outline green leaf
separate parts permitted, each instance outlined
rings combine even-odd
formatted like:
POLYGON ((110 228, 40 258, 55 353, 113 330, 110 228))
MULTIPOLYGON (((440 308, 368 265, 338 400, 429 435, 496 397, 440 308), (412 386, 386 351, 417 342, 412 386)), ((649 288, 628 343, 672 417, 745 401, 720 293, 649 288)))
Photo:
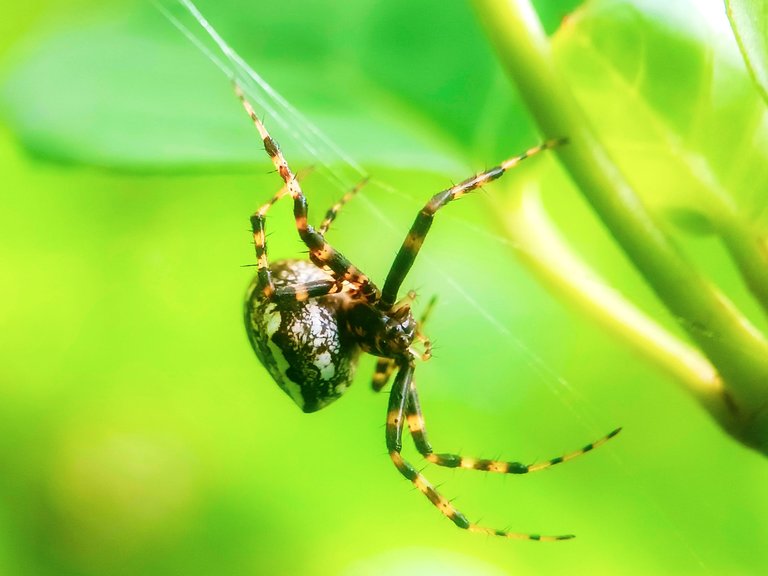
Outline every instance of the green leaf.
POLYGON ((761 92, 764 99, 768 102, 768 6, 763 0, 726 0, 727 13, 741 52, 745 62, 756 85, 761 92))
POLYGON ((768 117, 764 100, 756 93, 717 2, 642 0, 595 0, 576 12, 555 36, 556 56, 589 119, 621 168, 649 207, 695 233, 716 229, 723 213, 739 212, 748 219, 756 219, 765 211, 768 182, 768 117))
MULTIPOLYGON (((201 2, 200 8, 227 41, 287 100, 363 165, 420 168, 463 176, 467 158, 482 167, 529 145, 538 138, 514 90, 507 83, 465 4, 427 0, 413 4, 361 1, 349 6, 288 0, 271 17, 212 2, 201 2)), ((650 206, 692 232, 714 230, 724 202, 754 220, 765 212, 768 154, 764 102, 756 95, 723 16, 716 12, 720 2, 682 2, 601 0, 588 3, 567 18, 554 38, 559 62, 600 135, 650 206)), ((11 72, 1 95, 9 125, 33 154, 53 161, 141 171, 248 169, 266 164, 258 139, 233 96, 225 77, 154 9, 138 13, 108 12, 38 39, 11 72)), ((296 167, 318 162, 267 114, 268 124, 296 167)), ((538 7, 554 30, 566 8, 561 3, 543 3, 538 7)))
MULTIPOLYGON (((525 114, 503 76, 467 5, 429 0, 413 4, 363 0, 350 4, 287 0, 265 18, 262 10, 243 11, 239 5, 201 1, 198 7, 230 45, 274 88, 361 164, 467 171, 461 159, 471 156, 492 162, 536 140, 525 114)), ((38 39, 9 75, 2 94, 6 118, 22 142, 32 153, 52 161, 145 171, 251 168, 255 159, 264 164, 259 141, 233 96, 227 79, 158 12, 146 6, 142 13, 109 12, 93 17, 90 24, 75 24, 38 39)), ((296 162, 314 162, 289 136, 274 127, 276 137, 296 162)), ((570 2, 545 9, 553 28, 570 2)), ((278 124, 266 116, 270 128, 278 124)))
MULTIPOLYGON (((133 170, 242 169, 264 160, 259 140, 224 76, 156 11, 137 15, 107 14, 93 24, 60 31, 38 42, 33 53, 11 72, 2 97, 10 124, 27 149, 48 160, 133 170)), ((259 72, 290 95, 289 100, 328 133, 356 152, 359 160, 398 164, 428 163, 442 168, 456 161, 450 147, 442 144, 419 118, 407 118, 396 99, 372 86, 340 77, 319 48, 296 42, 279 43, 296 51, 310 50, 316 58, 291 61, 290 54, 270 58, 269 51, 258 64, 259 72)), ((308 159, 297 149, 293 156, 300 161, 308 159)), ((276 134, 285 146, 287 137, 276 134)))

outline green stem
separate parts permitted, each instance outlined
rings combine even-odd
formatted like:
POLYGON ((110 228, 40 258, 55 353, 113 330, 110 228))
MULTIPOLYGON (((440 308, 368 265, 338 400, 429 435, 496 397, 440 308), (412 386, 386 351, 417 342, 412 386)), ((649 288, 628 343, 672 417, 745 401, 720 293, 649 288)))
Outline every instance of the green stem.
POLYGON ((768 314, 768 247, 764 239, 754 228, 739 220, 734 216, 720 223, 718 231, 723 242, 738 268, 749 290, 761 306, 764 313, 768 314))
POLYGON ((507 72, 516 83, 533 116, 546 137, 568 137, 571 144, 556 151, 564 167, 617 242, 660 299, 716 368, 723 379, 725 389, 721 399, 725 409, 711 413, 726 430, 746 444, 768 453, 768 419, 763 409, 768 403, 768 344, 731 303, 692 267, 652 218, 590 129, 572 94, 555 67, 546 35, 534 10, 528 0, 474 0, 478 12, 507 72))
POLYGON ((697 349, 681 341, 612 288, 571 249, 548 216, 542 204, 537 181, 522 184, 522 189, 502 200, 498 210, 519 257, 537 276, 553 290, 629 344, 643 356, 670 374, 709 411, 718 414, 718 419, 728 417, 728 413, 721 413, 725 407, 722 401, 723 385, 714 367, 697 349))

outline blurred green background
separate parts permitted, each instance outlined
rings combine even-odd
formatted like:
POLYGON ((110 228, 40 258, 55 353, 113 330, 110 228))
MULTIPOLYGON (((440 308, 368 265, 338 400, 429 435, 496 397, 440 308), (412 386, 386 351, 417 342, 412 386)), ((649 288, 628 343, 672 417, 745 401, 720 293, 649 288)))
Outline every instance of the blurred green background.
MULTIPOLYGON (((0 135, 0 259, 4 279, 0 284, 0 574, 34 575, 299 574, 305 575, 456 574, 761 574, 768 565, 768 469, 764 458, 729 440, 676 384, 543 289, 515 259, 513 249, 490 214, 488 196, 559 170, 550 158, 540 158, 489 190, 441 212, 406 286, 440 297, 429 330, 436 356, 416 370, 429 431, 436 450, 533 462, 570 451, 622 424, 625 432, 595 453, 545 473, 513 478, 428 468, 424 471, 473 520, 512 531, 578 535, 573 541, 547 545, 480 537, 455 529, 394 470, 383 445, 386 398, 367 389, 373 362, 365 358, 349 396, 318 414, 304 415, 276 388, 249 348, 241 322, 241 299, 253 269, 247 216, 280 187, 256 136, 222 76, 158 13, 144 3, 51 0, 5 6, 0 24, 4 121, 0 135)), ((296 106, 390 188, 372 185, 340 215, 329 238, 359 266, 381 282, 415 212, 430 194, 538 141, 530 121, 500 71, 468 6, 430 1, 340 4, 291 1, 283 6, 204 2, 199 6, 228 41, 296 106)), ((580 248, 628 294, 669 322, 572 191, 549 201, 580 248)), ((685 249, 749 307, 745 294, 720 248, 707 237, 684 237, 685 249)), ((287 205, 277 205, 268 224, 272 258, 301 254, 287 205)), ((723 35, 692 34, 670 25, 665 34, 691 50, 680 69, 718 51, 723 35)), ((312 174, 304 185, 316 217, 340 192, 312 174)), ((552 32, 575 3, 538 2, 545 23, 552 32)), ((289 134, 274 130, 295 168, 312 164, 289 134)), ((715 123, 743 117, 709 96, 715 123)), ((652 14, 663 2, 601 2, 602 6, 637 4, 635 15, 652 14)), ((636 47, 637 38, 602 35, 602 47, 636 47)), ((675 177, 662 162, 654 178, 671 187, 675 177)), ((758 218, 762 196, 739 196, 758 218)), ((619 153, 634 158, 640 149, 618 142, 619 153)), ((749 167, 741 166, 733 179, 753 179, 749 167)), ((745 103, 740 84, 730 83, 733 98, 745 103)), ((646 50, 644 58, 664 63, 665 54, 646 50)), ((611 97, 595 71, 593 89, 611 97)), ((680 120, 683 105, 666 112, 680 120)), ((407 456, 421 462, 408 443, 407 456)))

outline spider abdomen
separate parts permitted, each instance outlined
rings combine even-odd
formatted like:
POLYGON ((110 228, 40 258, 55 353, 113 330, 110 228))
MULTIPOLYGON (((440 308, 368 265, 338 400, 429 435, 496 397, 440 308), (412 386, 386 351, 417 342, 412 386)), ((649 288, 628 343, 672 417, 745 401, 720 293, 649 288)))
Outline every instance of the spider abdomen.
MULTIPOLYGON (((245 323, 250 342, 257 356, 281 389, 287 393, 304 412, 313 412, 326 406, 341 396, 351 383, 357 364, 360 348, 345 328, 343 303, 347 297, 345 293, 327 295, 302 301, 264 297, 258 288, 258 275, 252 281, 247 291, 245 305, 245 323)), ((282 260, 272 263, 270 270, 275 289, 330 279, 325 272, 310 262, 301 260, 282 260)))

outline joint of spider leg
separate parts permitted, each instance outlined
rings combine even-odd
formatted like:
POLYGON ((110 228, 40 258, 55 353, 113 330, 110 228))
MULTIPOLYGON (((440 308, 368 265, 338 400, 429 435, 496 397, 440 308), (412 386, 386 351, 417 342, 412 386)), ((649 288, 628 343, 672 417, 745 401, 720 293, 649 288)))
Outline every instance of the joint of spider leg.
MULTIPOLYGON (((414 352, 414 355, 418 356, 419 360, 423 362, 428 361, 432 356, 432 342, 422 331, 422 329, 424 322, 423 316, 417 323, 414 340, 422 345, 423 351, 419 352, 414 352)), ((412 350, 416 349, 410 348, 412 350)))
POLYGON ((274 294, 275 290, 273 286, 269 284, 267 284, 261 289, 261 293, 262 299, 266 300, 270 300, 274 294))
POLYGON ((545 141, 541 146, 545 149, 552 149, 557 147, 566 145, 570 143, 570 139, 567 137, 559 137, 561 138, 556 138, 545 141))
POLYGON ((431 357, 431 353, 427 352, 421 352, 412 346, 409 346, 407 351, 410 357, 420 362, 424 362, 428 361, 431 357))
POLYGON ((491 182, 501 177, 506 171, 506 166, 498 165, 486 171, 475 178, 474 187, 481 187, 483 184, 491 182))

